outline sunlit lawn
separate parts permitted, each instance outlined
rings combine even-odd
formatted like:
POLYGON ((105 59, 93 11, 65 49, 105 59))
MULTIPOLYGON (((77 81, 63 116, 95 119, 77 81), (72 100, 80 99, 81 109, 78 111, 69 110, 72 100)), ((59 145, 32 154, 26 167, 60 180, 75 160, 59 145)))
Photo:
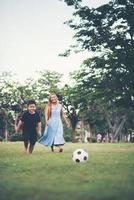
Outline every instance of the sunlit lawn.
POLYGON ((58 151, 52 154, 49 148, 45 148, 37 143, 34 151, 31 156, 23 154, 23 142, 9 143, 4 142, 0 144, 0 199, 3 200, 70 200, 127 200, 134 199, 134 144, 121 143, 117 144, 86 144, 76 143, 78 144, 68 143, 65 144, 63 153, 58 153, 58 151), (78 148, 83 148, 89 151, 89 162, 82 164, 72 162, 72 152, 78 148))

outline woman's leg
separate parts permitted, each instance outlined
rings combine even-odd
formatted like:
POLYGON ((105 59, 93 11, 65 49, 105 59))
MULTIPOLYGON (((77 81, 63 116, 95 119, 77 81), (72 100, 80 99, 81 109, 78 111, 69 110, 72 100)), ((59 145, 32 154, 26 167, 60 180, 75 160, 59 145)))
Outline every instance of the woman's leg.
POLYGON ((59 146, 59 152, 63 152, 63 150, 62 146, 59 145, 58 148, 59 146))
POLYGON ((54 151, 54 146, 52 144, 51 149, 53 153, 54 151))

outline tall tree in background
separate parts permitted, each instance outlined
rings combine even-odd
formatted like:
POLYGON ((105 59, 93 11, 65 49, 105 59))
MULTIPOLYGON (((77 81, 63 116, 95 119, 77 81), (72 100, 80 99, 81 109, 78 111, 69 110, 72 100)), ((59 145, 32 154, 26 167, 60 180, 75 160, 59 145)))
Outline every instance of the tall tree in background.
POLYGON ((46 102, 47 99, 49 94, 52 93, 59 93, 60 89, 60 85, 62 76, 63 75, 55 71, 45 70, 39 72, 39 77, 35 85, 37 96, 38 94, 38 100, 42 102, 46 102))
POLYGON ((85 62, 86 69, 90 68, 89 69, 87 74, 83 78, 83 86, 88 92, 92 91, 91 95, 100 101, 101 105, 104 105, 105 111, 105 115, 107 119, 110 129, 115 137, 116 137, 123 127, 126 121, 129 114, 129 110, 134 110, 134 55, 134 0, 115 0, 111 1, 107 4, 91 9, 87 6, 82 6, 81 1, 73 0, 63 0, 69 5, 73 5, 75 9, 74 15, 74 20, 70 20, 66 23, 76 32, 74 37, 77 41, 77 45, 78 50, 85 50, 92 51, 98 53, 96 57, 92 58, 92 63, 90 59, 85 62))

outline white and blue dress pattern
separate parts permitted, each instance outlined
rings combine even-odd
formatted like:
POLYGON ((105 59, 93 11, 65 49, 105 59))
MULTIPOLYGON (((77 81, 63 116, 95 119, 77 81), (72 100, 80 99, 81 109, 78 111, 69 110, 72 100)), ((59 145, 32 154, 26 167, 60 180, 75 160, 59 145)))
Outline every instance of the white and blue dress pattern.
POLYGON ((55 145, 55 146, 59 145, 63 145, 65 142, 63 135, 63 126, 61 118, 61 106, 59 105, 55 106, 53 106, 52 105, 51 116, 48 121, 48 125, 45 128, 45 130, 43 136, 39 139, 39 143, 46 146, 51 146, 55 145))

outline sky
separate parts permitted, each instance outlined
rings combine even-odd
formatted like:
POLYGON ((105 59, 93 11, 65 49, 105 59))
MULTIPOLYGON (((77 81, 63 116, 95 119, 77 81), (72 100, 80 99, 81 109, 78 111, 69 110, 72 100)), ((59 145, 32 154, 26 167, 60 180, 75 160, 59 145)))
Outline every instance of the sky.
MULTIPOLYGON (((91 56, 91 52, 83 52, 76 54, 73 53, 70 57, 63 57, 57 56, 61 53, 64 53, 66 49, 68 49, 70 45, 74 44, 75 42, 73 38, 74 33, 64 22, 70 19, 73 11, 72 7, 68 7, 64 2, 57 0, 0 0, 0 66, 0 74, 4 71, 10 71, 16 74, 17 79, 22 82, 29 78, 36 79, 38 75, 37 71, 50 70, 58 72, 64 74, 63 82, 66 83, 69 81, 69 72, 73 72, 74 70, 78 70, 83 60, 91 56)), ((84 0, 84 3, 90 7, 96 7, 109 2, 109 0, 84 0)))

